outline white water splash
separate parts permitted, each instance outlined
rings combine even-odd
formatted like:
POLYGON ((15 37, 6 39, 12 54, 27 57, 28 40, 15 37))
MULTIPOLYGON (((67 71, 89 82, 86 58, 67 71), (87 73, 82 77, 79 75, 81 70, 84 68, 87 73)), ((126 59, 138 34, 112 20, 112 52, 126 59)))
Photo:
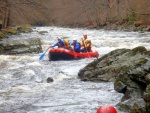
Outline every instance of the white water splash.
MULTIPOLYGON (((78 71, 86 65, 91 62, 95 60, 94 58, 78 60, 70 61, 56 61, 56 62, 48 60, 48 51, 42 61, 39 61, 39 58, 42 53, 38 54, 30 53, 32 54, 12 55, 0 55, 0 88, 1 86, 0 95, 0 112, 5 113, 61 113, 95 113, 99 106, 106 105, 111 105, 115 106, 120 100, 122 96, 122 94, 116 92, 114 89, 113 83, 101 83, 85 82, 78 80, 78 71), (51 77, 55 80, 51 83, 46 83, 46 78, 51 77)), ((67 37, 68 40, 72 41, 72 38, 77 38, 78 41, 80 41, 83 34, 88 34, 88 39, 92 40, 93 48, 99 51, 100 57, 105 54, 115 49, 120 48, 127 48, 131 49, 137 46, 144 46, 148 49, 150 49, 149 41, 150 33, 146 32, 144 33, 132 32, 112 31, 85 29, 74 28, 74 29, 67 28, 53 27, 36 27, 32 33, 26 34, 22 33, 21 35, 13 36, 11 37, 16 39, 27 38, 40 38, 42 42, 42 47, 44 52, 51 45, 56 42, 56 37, 67 37), (39 34, 40 31, 48 31, 43 35, 39 34)), ((124 113, 122 112, 118 110, 119 113, 124 113)))

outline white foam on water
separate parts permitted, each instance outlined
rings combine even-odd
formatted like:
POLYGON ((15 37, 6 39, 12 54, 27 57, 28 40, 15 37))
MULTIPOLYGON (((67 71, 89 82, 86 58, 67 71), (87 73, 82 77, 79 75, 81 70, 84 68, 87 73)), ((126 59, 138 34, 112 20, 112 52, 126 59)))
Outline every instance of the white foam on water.
POLYGON ((13 77, 13 75, 9 74, 2 74, 4 75, 0 75, 1 77, 6 79, 9 78, 13 77))
POLYGON ((8 68, 12 70, 13 69, 17 69, 23 67, 24 67, 24 65, 14 62, 9 62, 7 68, 8 68))
POLYGON ((54 82, 59 82, 63 80, 64 79, 69 78, 71 77, 64 75, 66 74, 61 73, 57 73, 59 74, 55 75, 54 80, 54 82))
POLYGON ((25 76, 31 76, 35 75, 35 72, 32 70, 29 69, 24 71, 25 76))
POLYGON ((28 33, 15 36, 17 39, 24 38, 30 38, 37 37, 41 39, 42 43, 42 50, 44 51, 38 54, 30 53, 32 54, 10 55, 0 55, 0 74, 1 74, 0 78, 2 81, 0 84, 3 87, 0 91, 1 95, 0 99, 5 100, 4 104, 2 100, 1 102, 6 109, 14 110, 14 112, 19 113, 23 110, 29 113, 83 113, 91 113, 96 112, 96 109, 101 105, 110 104, 115 105, 121 100, 122 94, 118 93, 114 90, 113 83, 102 83, 84 82, 77 79, 78 71, 91 62, 95 60, 94 58, 86 59, 71 61, 48 61, 48 52, 46 53, 44 58, 39 62, 39 56, 45 52, 47 48, 55 42, 56 37, 67 37, 68 40, 72 41, 72 38, 76 38, 79 42, 84 33, 88 34, 88 39, 90 39, 95 49, 99 52, 100 56, 104 55, 113 50, 120 48, 127 48, 131 49, 137 46, 144 46, 150 49, 149 40, 150 33, 141 34, 137 32, 128 32, 112 31, 85 29, 76 28, 72 29, 71 28, 49 27, 36 27, 33 33, 28 34, 28 33), (51 83, 46 83, 47 77, 52 77, 55 81, 51 83), (48 32, 44 35, 41 35, 37 32, 46 31, 48 32), (13 109, 11 104, 5 104, 5 102, 9 103, 9 101, 13 101, 13 109), (23 106, 30 106, 30 109, 23 106), (20 107, 17 106, 19 102, 20 107))
POLYGON ((35 56, 33 53, 33 55, 29 56, 31 55, 19 56, 17 58, 18 61, 22 60, 26 60, 31 61, 29 60, 34 61, 36 61, 37 60, 39 56, 35 56))
POLYGON ((34 62, 28 63, 25 65, 32 66, 41 66, 41 63, 36 61, 34 62))

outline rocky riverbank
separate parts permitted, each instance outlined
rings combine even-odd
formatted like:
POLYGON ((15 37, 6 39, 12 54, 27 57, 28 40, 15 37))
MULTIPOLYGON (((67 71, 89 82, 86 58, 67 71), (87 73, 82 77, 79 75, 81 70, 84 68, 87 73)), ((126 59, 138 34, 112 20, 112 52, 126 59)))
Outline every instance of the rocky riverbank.
MULTIPOLYGON (((130 31, 128 32, 133 31, 137 31, 146 32, 150 32, 150 25, 143 25, 139 23, 137 23, 131 24, 131 25, 126 22, 127 23, 123 23, 118 21, 119 22, 111 23, 108 22, 107 24, 98 26, 97 27, 98 29, 102 28, 101 29, 109 30, 113 30, 126 31, 130 31)), ((91 27, 92 29, 92 26, 91 27)))
POLYGON ((36 38, 32 38, 32 39, 27 37, 25 38, 21 38, 18 40, 19 39, 8 38, 11 37, 13 35, 19 35, 19 33, 27 33, 32 32, 32 29, 29 27, 19 27, 15 28, 6 28, 1 30, 0 33, 0 54, 18 54, 27 53, 31 53, 33 52, 38 53, 42 52, 41 42, 40 39, 36 38))
POLYGON ((125 111, 131 113, 149 113, 150 111, 150 89, 150 61, 150 51, 145 50, 145 47, 140 46, 131 50, 129 49, 118 49, 111 52, 107 54, 95 61, 89 64, 85 67, 79 71, 78 76, 82 81, 87 81, 104 82, 114 81, 114 89, 119 92, 124 94, 124 95, 121 101, 116 107, 118 107, 123 111, 125 111))

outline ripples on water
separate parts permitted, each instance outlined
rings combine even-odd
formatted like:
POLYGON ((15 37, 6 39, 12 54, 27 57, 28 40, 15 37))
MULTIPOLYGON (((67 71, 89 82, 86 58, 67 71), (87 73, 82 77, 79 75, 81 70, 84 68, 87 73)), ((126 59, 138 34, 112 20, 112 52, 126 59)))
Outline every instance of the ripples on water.
MULTIPOLYGON (((100 83, 86 82, 80 81, 77 77, 78 71, 86 65, 96 59, 95 58, 70 61, 48 61, 47 54, 42 61, 37 60, 41 54, 37 54, 31 53, 33 54, 13 55, 1 55, 0 58, 0 113, 95 113, 99 106, 106 105, 106 104, 115 106, 120 100, 123 95, 118 93, 113 89, 113 83, 100 83), (55 81, 52 83, 46 83, 46 79, 51 76, 55 81)), ((56 37, 69 37, 70 42, 72 38, 80 39, 84 33, 88 34, 88 38, 92 40, 95 49, 99 51, 100 56, 101 56, 117 48, 133 48, 137 46, 144 46, 148 49, 150 48, 149 43, 149 39, 150 33, 126 32, 122 32, 99 30, 75 29, 64 28, 50 27, 37 27, 39 28, 34 28, 34 32, 27 34, 22 34, 17 36, 13 36, 9 39, 19 38, 17 39, 26 38, 31 38, 36 37, 41 38, 43 51, 45 51, 49 46, 55 42, 56 37), (47 31, 44 36, 39 34, 40 31, 47 31)))

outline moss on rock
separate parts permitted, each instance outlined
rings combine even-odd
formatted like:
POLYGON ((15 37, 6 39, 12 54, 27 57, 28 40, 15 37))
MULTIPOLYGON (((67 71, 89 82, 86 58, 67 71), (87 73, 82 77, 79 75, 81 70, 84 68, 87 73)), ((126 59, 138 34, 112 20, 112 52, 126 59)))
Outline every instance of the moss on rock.
POLYGON ((34 31, 31 29, 31 25, 25 24, 27 25, 22 25, 18 27, 17 26, 17 31, 25 33, 28 33, 34 31))
POLYGON ((18 31, 12 28, 6 28, 1 31, 5 34, 12 34, 13 35, 18 34, 18 31))
POLYGON ((6 35, 2 32, 0 32, 0 39, 5 38, 6 38, 6 35))

